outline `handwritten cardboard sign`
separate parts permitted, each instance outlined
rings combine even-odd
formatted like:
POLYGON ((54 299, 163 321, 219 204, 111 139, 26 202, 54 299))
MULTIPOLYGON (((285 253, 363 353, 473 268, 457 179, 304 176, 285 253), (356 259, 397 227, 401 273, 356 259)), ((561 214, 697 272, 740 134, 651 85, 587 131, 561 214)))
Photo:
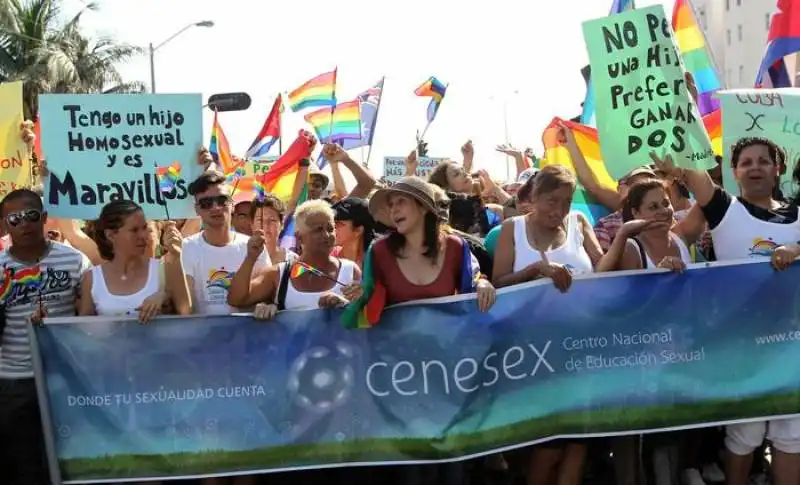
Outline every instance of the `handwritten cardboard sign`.
MULTIPOLYGON (((384 181, 394 182, 405 176, 405 157, 384 157, 384 181)), ((450 160, 446 158, 433 158, 423 157, 418 160, 418 165, 416 169, 415 175, 426 180, 428 176, 439 163, 450 160)))
POLYGON ((13 190, 31 185, 31 169, 29 152, 21 138, 21 124, 23 120, 23 114, 22 91, 23 83, 20 81, 9 83, 0 84, 0 199, 13 190))
POLYGON ((55 216, 80 219, 95 219, 105 204, 115 200, 132 200, 142 206, 148 219, 165 219, 165 204, 173 218, 185 218, 194 216, 193 202, 188 193, 188 184, 201 174, 203 168, 196 163, 198 150, 202 145, 202 103, 200 94, 172 94, 158 95, 124 94, 104 95, 45 95, 40 97, 42 148, 50 173, 45 184, 45 204, 49 212, 55 216), (181 177, 172 193, 160 193, 155 175, 155 165, 166 166, 178 161, 182 168, 181 177))
POLYGON ((792 174, 800 158, 800 88, 789 89, 750 89, 722 91, 716 95, 721 99, 723 128, 723 148, 726 158, 722 168, 724 187, 733 194, 739 193, 731 165, 732 147, 736 142, 745 137, 766 138, 774 142, 783 149, 786 155, 786 169, 780 180, 780 187, 785 195, 791 195, 794 191, 792 187, 792 174))
POLYGON ((652 150, 660 155, 671 154, 677 165, 688 168, 708 169, 714 166, 714 158, 709 139, 698 111, 686 87, 684 68, 673 38, 673 32, 661 6, 649 7, 586 22, 582 26, 590 60, 598 131, 603 157, 612 176, 618 179, 634 168, 650 163, 649 154, 652 150))

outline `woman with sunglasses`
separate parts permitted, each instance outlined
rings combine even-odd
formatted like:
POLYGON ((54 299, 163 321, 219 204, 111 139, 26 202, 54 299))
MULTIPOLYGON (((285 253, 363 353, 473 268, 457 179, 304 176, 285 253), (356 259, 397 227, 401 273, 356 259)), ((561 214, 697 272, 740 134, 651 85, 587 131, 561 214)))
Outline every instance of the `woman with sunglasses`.
POLYGON ((165 254, 162 262, 148 254, 148 246, 153 246, 152 228, 145 218, 142 208, 132 201, 121 200, 112 202, 103 207, 96 227, 95 240, 99 251, 106 263, 94 267, 84 275, 82 282, 79 315, 109 315, 116 316, 137 314, 141 323, 147 323, 159 314, 167 299, 171 299, 177 314, 184 315, 191 313, 191 301, 181 258, 182 242, 180 233, 173 224, 168 223, 164 231, 165 254))

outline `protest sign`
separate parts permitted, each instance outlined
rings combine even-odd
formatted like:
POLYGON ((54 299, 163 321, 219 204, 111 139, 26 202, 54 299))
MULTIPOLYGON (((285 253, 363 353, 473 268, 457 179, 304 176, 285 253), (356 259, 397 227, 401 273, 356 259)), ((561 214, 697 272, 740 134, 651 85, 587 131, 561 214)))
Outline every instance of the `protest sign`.
MULTIPOLYGON (((405 175, 405 157, 384 157, 384 180, 394 183, 405 175)), ((426 180, 430 173, 438 164, 449 159, 445 158, 434 158, 422 157, 418 159, 418 164, 415 175, 426 180)))
POLYGON ((7 193, 18 188, 31 186, 31 168, 29 152, 21 138, 21 124, 23 120, 22 90, 23 82, 16 82, 0 84, 0 200, 4 197, 7 193))
POLYGON ((686 86, 684 68, 672 36, 673 32, 661 6, 656 5, 583 23, 583 31, 590 59, 597 124, 602 153, 610 174, 617 180, 634 168, 650 163, 649 152, 654 151, 661 156, 671 154, 679 167, 706 169, 714 167, 714 158, 709 139, 696 106, 691 99, 686 86))
POLYGON ((731 148, 740 139, 746 137, 759 137, 766 138, 774 142, 783 149, 786 155, 786 169, 780 180, 780 186, 784 195, 791 196, 795 191, 792 187, 792 175, 800 156, 800 92, 799 88, 768 90, 764 89, 730 90, 717 93, 722 103, 723 131, 723 149, 727 160, 722 167, 724 187, 732 194, 739 195, 739 189, 733 175, 731 163, 731 148))
POLYGON ((197 154, 202 145, 202 103, 200 94, 147 95, 143 94, 103 94, 99 95, 44 95, 40 97, 42 148, 50 172, 45 184, 45 205, 51 214, 60 217, 80 219, 96 219, 104 205, 113 200, 132 200, 142 206, 148 219, 164 219, 166 203, 172 218, 185 218, 194 216, 193 203, 188 193, 188 184, 202 173, 203 167, 197 164, 197 154), (179 162, 182 170, 174 192, 160 193, 155 175, 155 166, 167 166, 179 162))
POLYGON ((241 315, 162 318, 145 327, 130 319, 94 317, 48 319, 46 325, 33 327, 35 367, 53 468, 69 483, 170 478, 370 463, 453 460, 564 437, 645 432, 800 413, 800 341, 793 304, 800 264, 778 273, 764 259, 752 262, 698 265, 684 272, 644 271, 575 277, 570 291, 561 294, 548 279, 504 290, 488 313, 479 312, 474 294, 389 307, 375 328, 345 331, 339 320, 342 310, 283 311, 268 326, 241 315))

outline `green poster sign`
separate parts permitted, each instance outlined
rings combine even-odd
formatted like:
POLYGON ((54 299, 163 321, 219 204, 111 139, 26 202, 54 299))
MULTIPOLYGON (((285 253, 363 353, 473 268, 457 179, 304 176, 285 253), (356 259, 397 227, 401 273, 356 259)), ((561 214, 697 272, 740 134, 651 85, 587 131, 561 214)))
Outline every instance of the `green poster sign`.
POLYGON ((723 137, 723 149, 725 156, 723 167, 723 183, 726 189, 736 195, 739 191, 731 168, 731 147, 740 139, 746 137, 760 137, 770 139, 782 148, 786 155, 786 169, 781 178, 780 186, 783 193, 788 196, 793 194, 791 176, 800 156, 800 88, 770 90, 764 89, 731 90, 718 93, 722 107, 723 137))
POLYGON ((715 166, 709 139, 698 111, 687 90, 682 62, 672 37, 673 32, 661 6, 657 5, 583 23, 584 36, 590 59, 597 125, 602 154, 608 171, 615 179, 619 179, 632 169, 650 163, 649 153, 654 150, 658 155, 671 154, 677 166, 705 169, 715 166))

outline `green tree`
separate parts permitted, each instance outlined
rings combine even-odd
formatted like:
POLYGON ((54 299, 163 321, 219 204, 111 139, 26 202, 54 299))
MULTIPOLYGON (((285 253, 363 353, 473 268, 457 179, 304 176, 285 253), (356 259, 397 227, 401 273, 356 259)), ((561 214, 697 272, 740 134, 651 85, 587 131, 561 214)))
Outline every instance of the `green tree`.
POLYGON ((96 9, 95 4, 89 4, 66 22, 61 21, 61 2, 57 0, 0 0, 0 82, 21 80, 25 82, 23 92, 25 115, 26 119, 32 119, 38 111, 37 96, 42 93, 67 93, 144 92, 144 85, 139 82, 124 82, 116 66, 143 52, 139 47, 118 43, 106 36, 93 41, 81 31, 81 17, 87 11, 96 9))

